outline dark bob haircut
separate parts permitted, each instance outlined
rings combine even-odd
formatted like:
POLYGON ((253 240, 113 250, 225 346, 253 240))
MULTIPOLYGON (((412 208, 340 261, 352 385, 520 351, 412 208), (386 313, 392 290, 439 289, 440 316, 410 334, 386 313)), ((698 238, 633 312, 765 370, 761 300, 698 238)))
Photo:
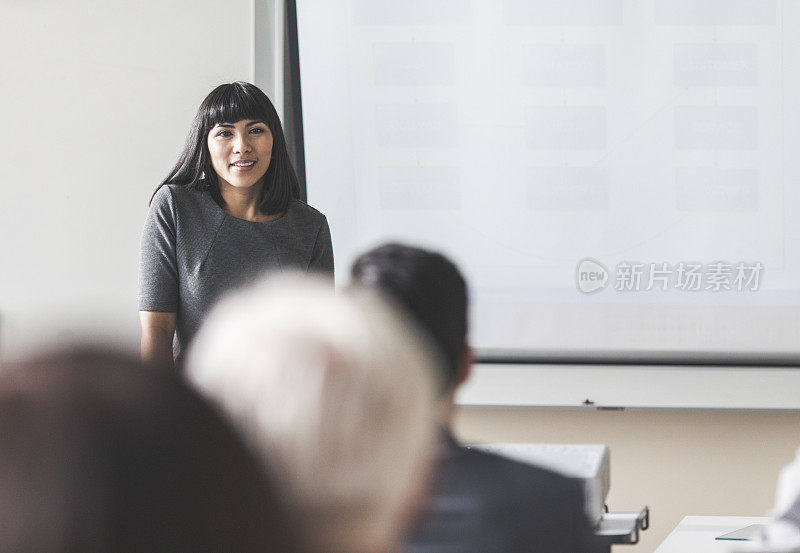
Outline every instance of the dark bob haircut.
POLYGON ((263 120, 274 138, 270 163, 264 178, 263 194, 258 207, 261 212, 267 214, 276 214, 284 212, 292 199, 298 199, 300 195, 298 180, 290 160, 285 139, 277 111, 266 95, 255 85, 239 81, 216 87, 202 102, 195 116, 183 150, 175 166, 158 188, 166 184, 177 184, 208 192, 221 208, 226 205, 220 191, 217 175, 212 166, 207 143, 208 134, 215 125, 222 123, 233 123, 245 119, 263 120))

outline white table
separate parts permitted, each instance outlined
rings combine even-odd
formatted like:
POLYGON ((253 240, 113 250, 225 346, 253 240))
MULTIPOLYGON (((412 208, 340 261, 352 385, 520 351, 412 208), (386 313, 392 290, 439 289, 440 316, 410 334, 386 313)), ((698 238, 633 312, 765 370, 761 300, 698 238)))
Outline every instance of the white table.
POLYGON ((737 541, 715 540, 717 536, 734 531, 752 524, 764 524, 768 522, 768 517, 701 516, 686 516, 657 549, 654 553, 728 553, 732 551, 740 551, 746 542, 737 541))

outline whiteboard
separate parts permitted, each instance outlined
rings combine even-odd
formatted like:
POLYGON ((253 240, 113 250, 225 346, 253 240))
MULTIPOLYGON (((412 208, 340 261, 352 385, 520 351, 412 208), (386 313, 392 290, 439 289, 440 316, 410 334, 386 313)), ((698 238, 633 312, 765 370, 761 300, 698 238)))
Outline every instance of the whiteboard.
POLYGON ((800 48, 800 2, 773 0, 439 0, 398 3, 387 0, 306 0, 297 6, 308 197, 331 221, 339 282, 345 280, 353 257, 380 242, 398 240, 442 250, 459 264, 469 280, 472 301, 471 340, 483 355, 497 351, 522 358, 561 355, 602 359, 629 353, 648 360, 674 355, 733 360, 754 356, 773 361, 800 357, 800 157, 800 48))

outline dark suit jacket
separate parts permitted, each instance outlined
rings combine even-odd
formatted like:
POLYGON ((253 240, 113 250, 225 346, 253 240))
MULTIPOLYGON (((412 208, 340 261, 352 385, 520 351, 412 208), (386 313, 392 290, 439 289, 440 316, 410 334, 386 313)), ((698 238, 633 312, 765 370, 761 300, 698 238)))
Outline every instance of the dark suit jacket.
POLYGON ((407 541, 401 550, 405 553, 585 553, 599 549, 583 508, 584 496, 580 482, 541 468, 507 459, 496 455, 459 446, 448 432, 444 434, 438 461, 437 472, 431 493, 407 541))

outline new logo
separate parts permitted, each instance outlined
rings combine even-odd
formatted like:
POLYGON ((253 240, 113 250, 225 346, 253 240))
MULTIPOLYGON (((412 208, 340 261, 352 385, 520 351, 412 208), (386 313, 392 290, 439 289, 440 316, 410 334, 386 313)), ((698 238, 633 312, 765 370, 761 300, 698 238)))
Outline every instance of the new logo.
POLYGON ((609 273, 607 268, 599 262, 590 258, 585 258, 578 263, 576 274, 576 281, 578 289, 584 293, 592 293, 602 289, 607 285, 609 278, 609 273))

